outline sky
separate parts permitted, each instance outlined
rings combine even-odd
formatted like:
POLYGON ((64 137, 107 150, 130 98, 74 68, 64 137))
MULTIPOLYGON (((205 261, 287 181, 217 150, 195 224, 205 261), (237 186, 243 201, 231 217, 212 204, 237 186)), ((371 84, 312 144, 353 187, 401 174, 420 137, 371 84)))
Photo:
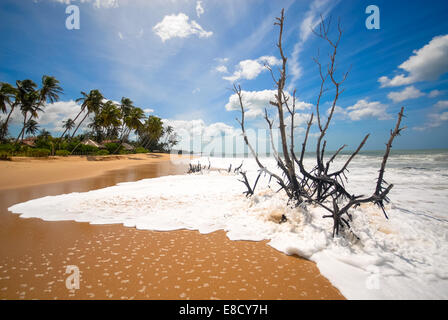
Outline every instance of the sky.
MULTIPOLYGON (((234 83, 241 85, 246 109, 247 126, 251 134, 258 134, 260 147, 267 145, 266 124, 263 118, 265 107, 278 126, 276 112, 268 103, 273 97, 274 84, 270 73, 264 66, 267 62, 276 73, 280 57, 276 43, 279 29, 273 23, 284 7, 285 17, 283 44, 287 58, 287 88, 290 95, 295 87, 299 113, 296 117, 296 135, 300 145, 309 113, 314 112, 320 85, 319 73, 313 58, 318 56, 324 68, 328 62, 329 45, 310 31, 322 18, 332 18, 330 37, 335 39, 339 18, 343 33, 338 51, 336 77, 349 70, 327 137, 327 150, 334 150, 347 143, 347 149, 355 149, 366 134, 371 134, 365 146, 366 151, 383 149, 401 107, 405 106, 404 124, 407 128, 394 144, 395 149, 419 149, 448 148, 448 20, 446 16, 448 2, 444 0, 423 1, 337 0, 293 1, 232 0, 220 1, 170 0, 0 0, 0 81, 14 84, 16 80, 31 79, 39 84, 43 75, 55 76, 61 83, 64 93, 58 102, 46 106, 39 118, 40 126, 56 135, 61 134, 62 121, 75 117, 80 108, 75 101, 83 91, 98 89, 110 100, 120 101, 121 97, 128 97, 148 115, 156 115, 175 128, 182 140, 178 147, 186 150, 222 146, 221 135, 225 135, 227 140, 241 142, 240 128, 236 118, 240 117, 238 101, 231 89, 234 83), (366 8, 373 3, 379 10, 379 29, 367 29, 366 21, 372 12, 366 13, 366 8), (65 12, 71 4, 79 9, 79 29, 67 29, 66 20, 72 18, 72 11, 65 12), (189 138, 200 135, 202 140, 193 142, 189 138)), ((329 83, 321 104, 323 116, 333 100, 334 91, 329 83)), ((15 137, 19 131, 20 113, 15 113, 10 133, 15 137)), ((316 140, 316 126, 311 129, 310 146, 316 140)), ((225 146, 226 152, 235 147, 229 143, 225 146)))

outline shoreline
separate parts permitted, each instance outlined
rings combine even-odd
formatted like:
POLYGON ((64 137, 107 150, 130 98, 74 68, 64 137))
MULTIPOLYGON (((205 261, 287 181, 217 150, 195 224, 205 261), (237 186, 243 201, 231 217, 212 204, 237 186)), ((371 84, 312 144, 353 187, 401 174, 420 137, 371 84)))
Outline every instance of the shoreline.
POLYGON ((139 230, 118 225, 95 225, 70 221, 47 222, 40 219, 24 219, 6 210, 10 205, 42 196, 99 189, 121 182, 165 175, 178 172, 169 161, 153 161, 151 165, 143 166, 137 164, 123 169, 104 170, 94 177, 1 190, 0 199, 0 216, 3 222, 0 227, 0 299, 127 299, 325 299, 345 299, 338 290, 325 278, 320 273, 315 263, 296 256, 288 256, 266 245, 265 241, 230 241, 223 230, 204 235, 197 231, 183 230, 164 232, 139 230), (81 290, 69 291, 65 288, 65 265, 78 265, 81 270, 81 290))
MULTIPOLYGON (((0 161, 0 190, 4 190, 32 186, 84 179, 96 177, 105 174, 110 171, 119 170, 137 166, 147 165, 155 163, 170 162, 172 154, 156 153, 148 153, 146 154, 112 155, 102 156, 79 156, 38 158, 24 157, 12 157, 12 161, 0 161)), ((188 157, 179 156, 179 159, 188 157)))

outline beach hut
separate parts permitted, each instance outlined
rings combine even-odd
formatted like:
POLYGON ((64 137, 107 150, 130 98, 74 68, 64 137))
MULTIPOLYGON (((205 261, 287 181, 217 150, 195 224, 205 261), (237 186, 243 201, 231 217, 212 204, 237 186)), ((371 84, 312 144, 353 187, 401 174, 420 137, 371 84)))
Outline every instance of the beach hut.
POLYGON ((134 147, 131 145, 127 143, 123 143, 122 146, 126 151, 130 151, 134 150, 134 147))
POLYGON ((31 137, 27 138, 23 140, 23 144, 24 144, 30 147, 35 147, 35 142, 37 138, 35 137, 31 137))
POLYGON ((96 147, 100 149, 104 149, 105 147, 101 144, 97 142, 90 139, 86 139, 81 143, 84 145, 96 147))

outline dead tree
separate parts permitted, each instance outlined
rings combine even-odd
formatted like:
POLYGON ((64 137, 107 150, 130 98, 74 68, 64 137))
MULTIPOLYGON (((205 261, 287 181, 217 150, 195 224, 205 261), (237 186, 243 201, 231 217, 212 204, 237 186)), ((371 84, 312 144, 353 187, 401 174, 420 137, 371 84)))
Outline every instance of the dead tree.
POLYGON ((265 119, 268 125, 273 153, 277 165, 282 172, 281 176, 269 170, 262 164, 247 137, 245 129, 245 111, 241 86, 234 85, 233 89, 238 97, 241 111, 241 119, 237 119, 241 127, 243 138, 259 168, 259 174, 255 184, 252 189, 245 173, 241 173, 244 180, 240 180, 248 189, 246 196, 253 195, 256 184, 261 174, 267 174, 279 184, 280 190, 284 190, 289 200, 297 205, 304 203, 319 205, 330 213, 323 218, 333 218, 333 236, 338 235, 340 230, 346 227, 350 228, 352 217, 348 210, 364 203, 372 203, 379 206, 387 219, 384 204, 388 202, 388 194, 394 185, 385 183, 384 174, 387 162, 394 139, 405 128, 400 128, 401 122, 404 115, 404 108, 401 108, 395 128, 391 133, 382 161, 374 192, 371 196, 358 195, 350 194, 346 189, 348 166, 359 153, 369 137, 369 133, 364 137, 357 148, 349 157, 341 168, 334 171, 330 170, 331 165, 346 145, 342 145, 325 163, 326 135, 333 117, 337 102, 344 91, 342 87, 348 76, 348 72, 344 73, 339 80, 336 75, 336 59, 343 32, 339 21, 337 27, 337 40, 330 39, 329 35, 331 18, 326 23, 322 17, 318 28, 312 31, 330 46, 329 63, 324 67, 317 56, 314 60, 318 68, 321 82, 316 104, 316 114, 318 134, 315 152, 316 164, 311 170, 307 170, 304 165, 304 157, 307 146, 310 131, 314 118, 314 112, 310 115, 301 149, 300 156, 296 156, 294 148, 294 118, 296 114, 295 100, 295 89, 292 96, 285 92, 287 58, 284 54, 282 46, 282 39, 284 23, 284 9, 274 24, 279 27, 279 35, 277 45, 282 61, 277 78, 270 65, 266 65, 274 81, 276 90, 275 99, 269 103, 277 110, 281 143, 281 155, 277 152, 272 133, 274 122, 269 117, 265 108, 265 119), (325 120, 321 117, 320 104, 324 94, 327 90, 325 86, 328 81, 334 88, 334 94, 328 116, 325 120), (288 141, 286 132, 285 117, 285 109, 290 115, 290 136, 288 141))

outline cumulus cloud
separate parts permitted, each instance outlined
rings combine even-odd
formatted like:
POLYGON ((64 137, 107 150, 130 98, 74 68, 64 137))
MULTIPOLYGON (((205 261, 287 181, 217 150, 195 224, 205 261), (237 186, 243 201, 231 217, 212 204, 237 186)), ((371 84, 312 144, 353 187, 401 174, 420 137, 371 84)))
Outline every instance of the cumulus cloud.
POLYGON ((391 79, 386 76, 383 76, 378 79, 382 87, 392 87, 412 84, 413 83, 423 81, 435 81, 442 75, 448 72, 448 35, 434 37, 427 45, 418 50, 414 50, 414 54, 401 64, 398 68, 408 72, 408 74, 399 74, 391 79))
MULTIPOLYGON (((275 94, 278 92, 275 90, 263 90, 261 91, 242 91, 242 98, 245 109, 245 116, 248 118, 255 118, 264 115, 264 108, 270 108, 271 106, 269 102, 275 100, 275 94)), ((227 111, 240 111, 239 99, 237 94, 232 94, 229 98, 229 100, 225 107, 227 111)), ((296 100, 296 110, 306 110, 311 108, 312 104, 296 100)), ((292 96, 288 92, 285 93, 292 103, 292 96)))
POLYGON ((439 109, 444 109, 448 108, 448 100, 440 100, 442 101, 438 101, 435 105, 436 108, 439 109))
POLYGON ((217 72, 224 73, 228 73, 228 71, 227 67, 223 65, 220 65, 215 68, 215 69, 217 72))
POLYGON ((163 119, 163 124, 172 126, 178 136, 180 141, 176 148, 177 149, 199 152, 203 152, 203 154, 219 153, 224 152, 230 154, 236 150, 239 153, 244 152, 244 142, 241 138, 241 130, 232 126, 226 124, 222 122, 218 122, 207 124, 204 120, 200 119, 186 121, 182 120, 163 119))
MULTIPOLYGON (((59 101, 54 103, 46 104, 43 110, 46 112, 40 112, 39 117, 35 120, 39 123, 40 129, 44 128, 49 131, 53 133, 63 132, 65 129, 62 128, 63 122, 64 121, 71 118, 73 121, 81 109, 81 106, 73 100, 69 101, 59 101)), ((23 116, 18 108, 16 108, 13 113, 11 117, 11 123, 21 125, 23 124, 23 116)), ((90 121, 89 119, 86 119, 80 129, 81 133, 85 129, 90 121)))
POLYGON ((213 123, 207 126, 203 119, 189 120, 179 120, 163 119, 164 124, 172 126, 177 134, 184 136, 192 135, 193 136, 201 136, 204 138, 211 138, 221 136, 222 134, 231 135, 235 133, 236 129, 233 127, 221 122, 213 123))
POLYGON ((147 114, 155 112, 153 111, 155 110, 150 108, 146 108, 142 110, 145 112, 143 113, 147 113, 147 114))
POLYGON ((196 13, 198 18, 205 12, 202 6, 202 1, 197 1, 196 4, 196 13))
POLYGON ((176 15, 168 15, 163 18, 161 22, 157 23, 153 28, 153 31, 160 37, 163 42, 172 38, 186 38, 192 35, 197 35, 201 38, 206 38, 212 36, 213 32, 209 31, 205 31, 196 21, 192 20, 190 21, 188 16, 183 13, 180 13, 176 15))
POLYGON ((408 86, 410 87, 407 87, 401 91, 395 92, 391 92, 387 95, 389 99, 393 100, 395 102, 399 102, 411 99, 415 99, 425 95, 425 94, 413 86, 408 86))
POLYGON ((444 91, 438 90, 432 90, 428 95, 428 97, 433 98, 439 96, 444 93, 444 91))
MULTIPOLYGON (((335 107, 334 114, 342 116, 344 118, 348 118, 354 121, 358 121, 363 119, 372 118, 376 118, 380 120, 387 120, 392 118, 387 112, 387 106, 377 101, 370 102, 364 99, 360 99, 352 106, 350 106, 344 109, 338 106, 335 107)), ((329 111, 327 109, 327 114, 329 111)))
POLYGON ((240 61, 236 67, 236 69, 232 75, 223 77, 223 79, 227 80, 231 82, 234 82, 240 79, 244 79, 251 80, 255 78, 263 71, 268 70, 265 68, 265 64, 272 66, 280 65, 282 61, 273 56, 263 56, 255 60, 246 59, 246 60, 240 61))
POLYGON ((117 0, 68 0, 52 0, 54 1, 68 5, 72 3, 80 2, 81 3, 92 3, 95 8, 115 8, 119 7, 119 1, 117 0))

